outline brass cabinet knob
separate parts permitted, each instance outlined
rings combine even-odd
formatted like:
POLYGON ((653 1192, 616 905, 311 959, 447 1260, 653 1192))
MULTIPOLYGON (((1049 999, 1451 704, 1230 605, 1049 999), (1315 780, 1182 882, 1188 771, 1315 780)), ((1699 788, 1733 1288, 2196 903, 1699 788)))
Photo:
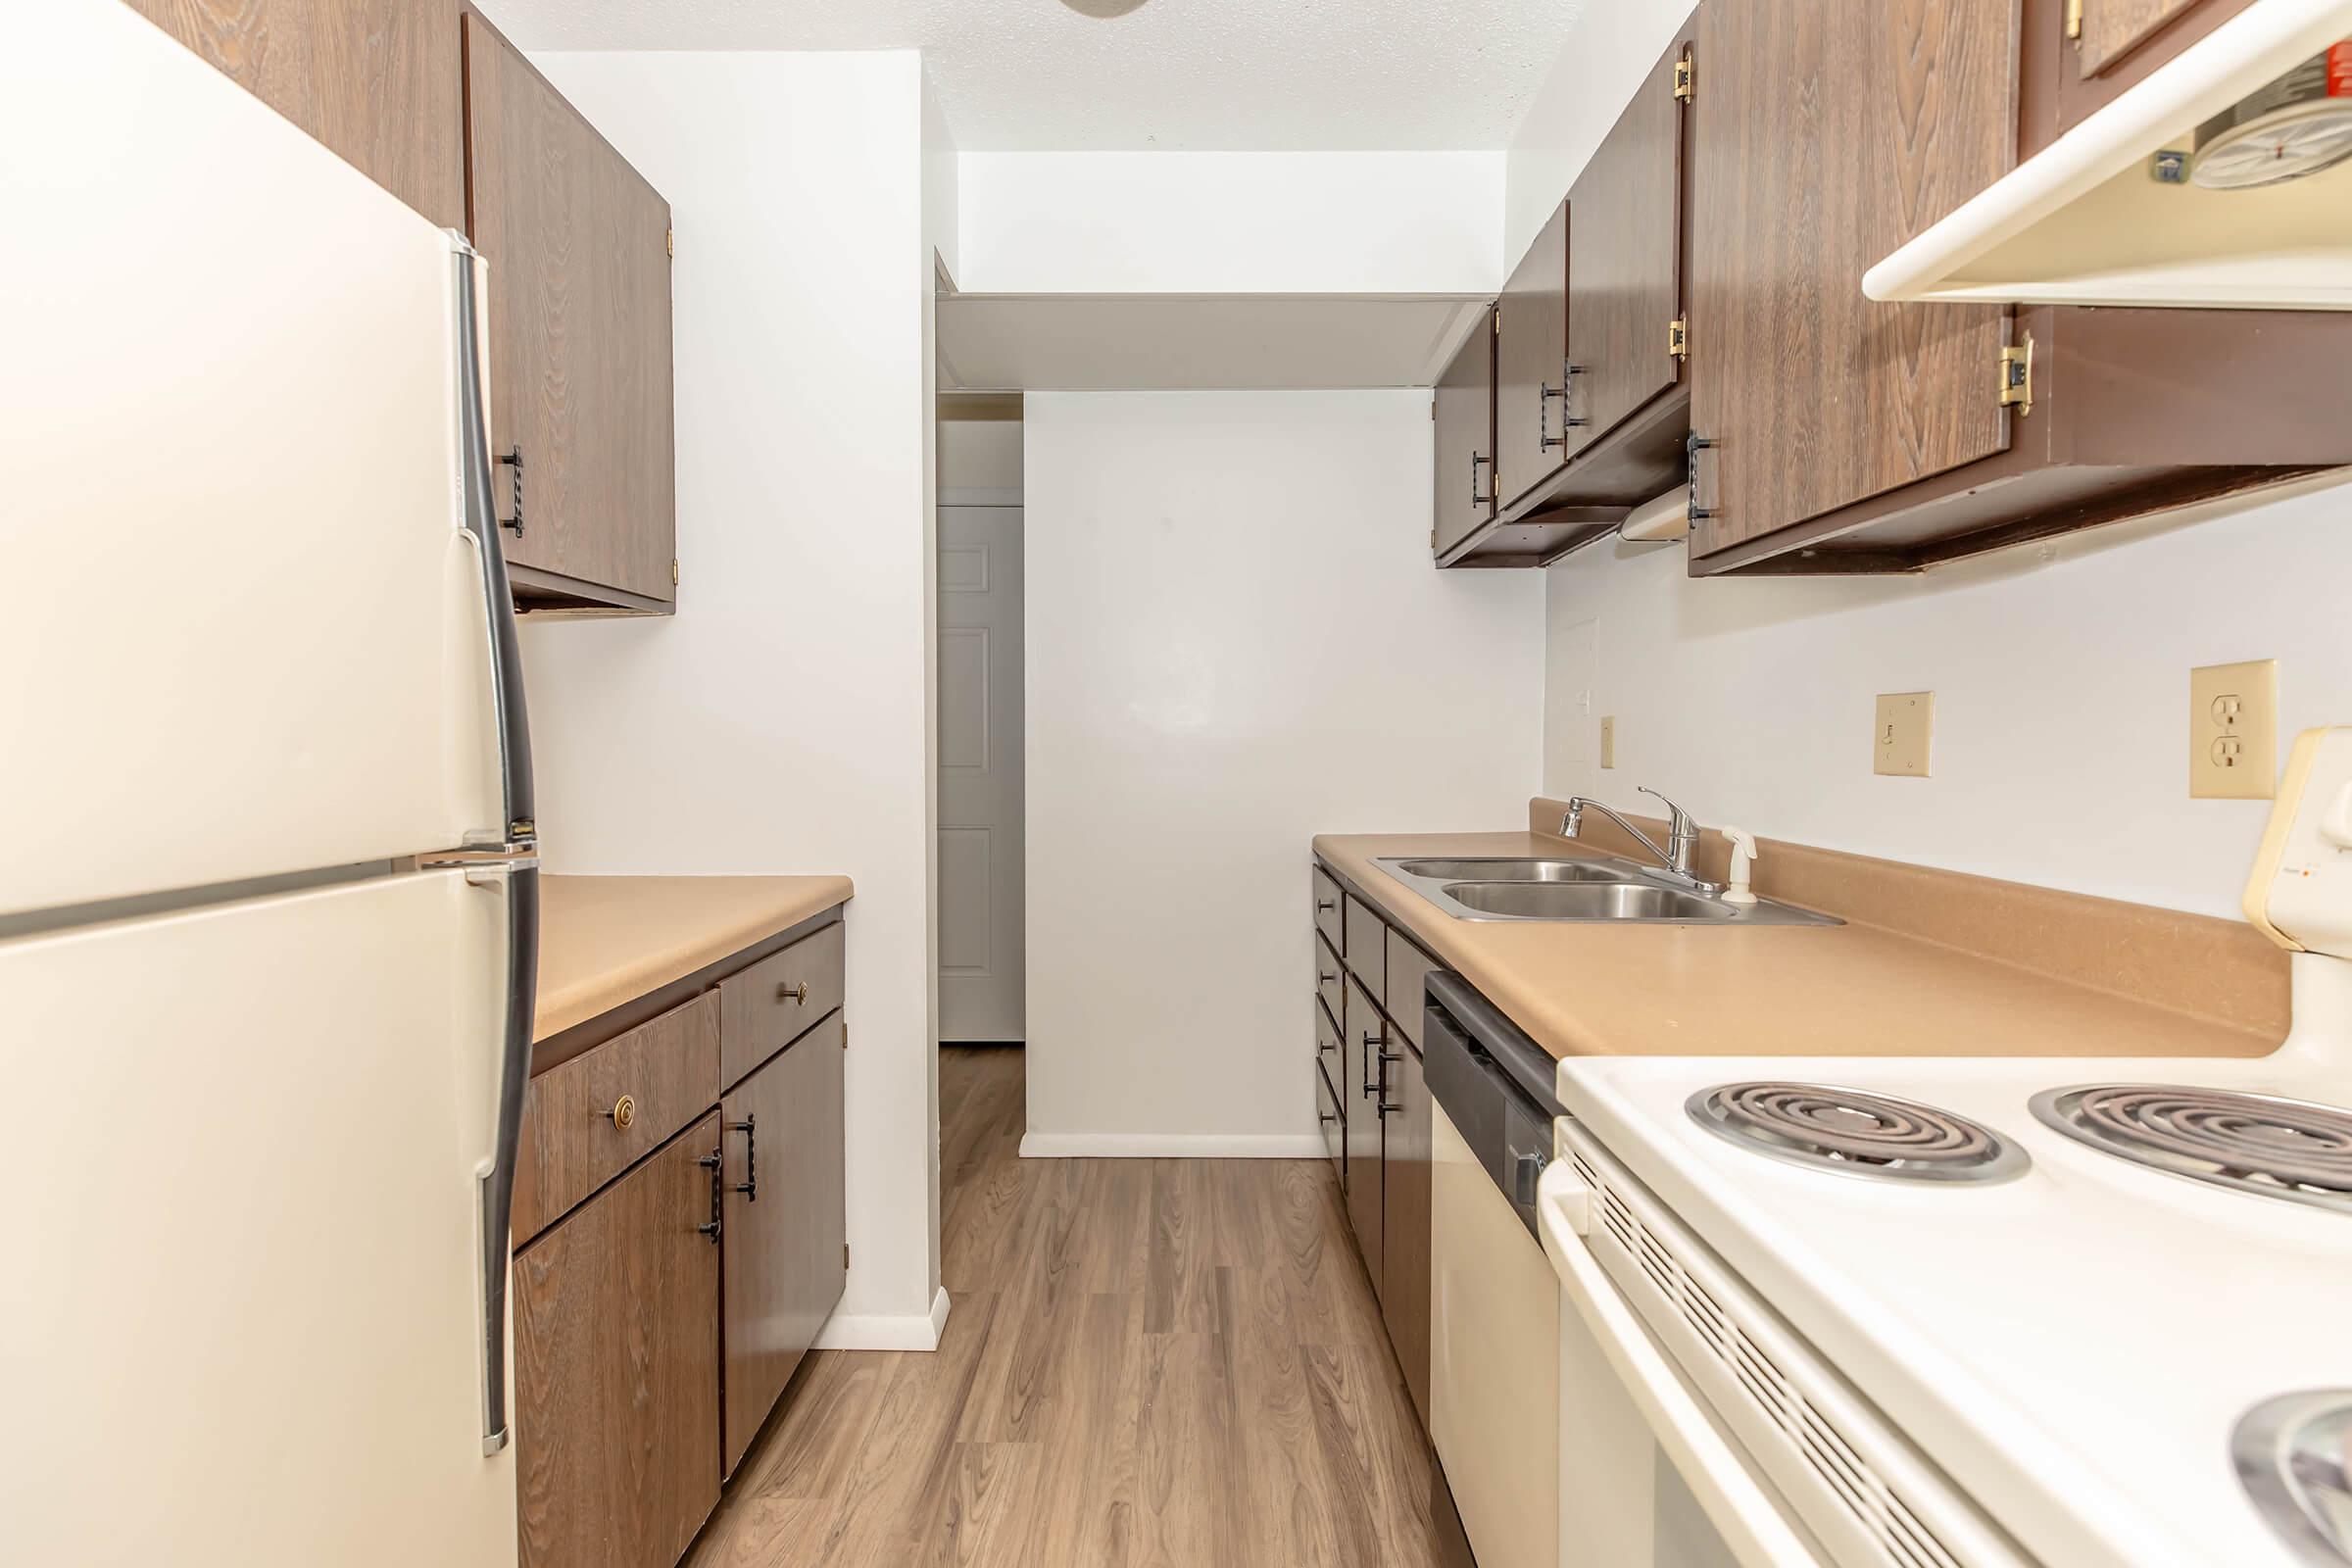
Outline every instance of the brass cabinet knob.
POLYGON ((804 1005, 808 997, 808 985, 805 979, 796 986, 779 985, 777 991, 777 1000, 782 1001, 789 1000, 804 1005))
POLYGON ((624 1094, 616 1101, 612 1108, 602 1114, 613 1123, 616 1130, 626 1130, 633 1124, 636 1108, 633 1096, 624 1094))

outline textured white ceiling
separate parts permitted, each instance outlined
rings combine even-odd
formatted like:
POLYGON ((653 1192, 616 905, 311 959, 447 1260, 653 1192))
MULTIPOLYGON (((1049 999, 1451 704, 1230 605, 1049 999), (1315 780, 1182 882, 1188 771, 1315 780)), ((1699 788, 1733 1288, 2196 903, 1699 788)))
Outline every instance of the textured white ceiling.
POLYGON ((484 9, 524 49, 922 49, 958 145, 967 150, 1325 150, 1502 149, 1564 42, 1586 0, 1148 0, 1132 14, 1103 21, 1078 14, 1059 0, 492 0, 484 9))

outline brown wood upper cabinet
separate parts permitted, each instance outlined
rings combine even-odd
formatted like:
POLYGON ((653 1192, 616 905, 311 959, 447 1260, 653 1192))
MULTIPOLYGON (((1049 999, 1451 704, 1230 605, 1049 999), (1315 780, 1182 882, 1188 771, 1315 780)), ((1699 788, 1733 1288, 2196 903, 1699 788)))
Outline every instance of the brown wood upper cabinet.
POLYGON ((1569 266, 1571 211, 1564 201, 1541 229, 1503 286, 1496 336, 1495 487, 1503 514, 1558 471, 1580 441, 1569 411, 1569 266))
MULTIPOLYGON (((1446 379, 1439 383, 1440 505, 1435 545, 1441 564, 1538 564, 1608 533, 1631 508, 1684 482, 1689 401, 1681 331, 1686 249, 1685 177, 1691 39, 1679 37, 1645 78, 1506 282, 1498 312, 1494 422, 1500 504, 1483 515, 1447 505, 1468 416, 1466 400, 1456 397, 1455 430, 1447 429, 1446 379)), ((1446 376, 1468 381, 1477 374, 1472 341, 1446 376)))
POLYGON ((662 198, 477 12, 464 14, 468 233, 488 261, 492 444, 503 476, 497 500, 518 602, 546 608, 666 611, 674 607, 676 573, 668 206, 662 198))
POLYGON ((231 6, 213 0, 125 0, 130 6, 437 225, 466 227, 458 0, 240 0, 231 6))
POLYGON ((2254 0, 2024 0, 2025 56, 2021 62, 2021 154, 2032 154, 2248 7, 2254 0))
POLYGON ((670 1568, 716 1504, 719 1490, 718 1236, 704 1233, 715 1210, 719 1117, 708 1116, 516 1255, 514 1267, 517 1470, 520 1550, 522 1568, 670 1568))
POLYGON ((1440 376, 1432 399, 1435 432, 1433 550, 1442 557, 1492 521, 1495 514, 1495 312, 1491 308, 1481 313, 1472 330, 1440 376))
POLYGON ((2352 344, 2352 318, 2340 315, 1872 303, 1860 291, 1866 269, 2013 167, 2023 125, 2048 125, 2065 49, 2062 0, 1962 0, 1928 8, 1887 7, 1869 0, 1707 0, 1698 14, 1694 106, 1704 131, 1690 137, 1690 343, 1693 573, 1897 571, 2270 483, 2352 461, 2352 430, 2312 388, 2337 384, 2352 344))
POLYGON ((731 1475, 841 1296, 847 1281, 844 1102, 844 1026, 838 1010, 732 1090, 721 1103, 725 1148, 722 1177, 724 1415, 723 1468, 731 1475))

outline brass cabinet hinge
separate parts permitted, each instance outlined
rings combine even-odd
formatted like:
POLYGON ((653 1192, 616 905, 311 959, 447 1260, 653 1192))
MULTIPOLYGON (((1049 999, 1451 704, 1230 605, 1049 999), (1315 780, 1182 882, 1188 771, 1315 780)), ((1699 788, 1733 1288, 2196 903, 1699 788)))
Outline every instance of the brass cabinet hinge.
POLYGON ((1434 526, 1430 531, 1430 545, 1433 552, 1437 549, 1439 538, 1439 530, 1434 526))
POLYGON ((1678 101, 1690 102, 1694 96, 1693 61, 1687 53, 1677 61, 1674 70, 1674 96, 1678 101))
POLYGON ((1668 335, 1668 354, 1676 360, 1688 360, 1688 318, 1677 318, 1669 322, 1668 335))
POLYGON ((669 257, 674 258, 675 252, 675 243, 674 228, 665 229, 665 252, 669 257))
POLYGON ((2002 407, 2015 407, 2021 416, 2030 414, 2033 406, 2032 387, 2033 338, 2028 333, 2020 345, 2000 350, 1997 368, 1998 404, 2002 407))
POLYGON ((851 1250, 849 1245, 845 1243, 843 1265, 846 1271, 851 1265, 851 1250))
POLYGON ((672 565, 672 581, 673 587, 678 586, 680 579, 680 571, 678 559, 673 557, 672 565))
POLYGON ((2083 21, 2083 0, 2067 0, 2065 15, 2065 36, 2080 43, 2082 34, 2083 21))

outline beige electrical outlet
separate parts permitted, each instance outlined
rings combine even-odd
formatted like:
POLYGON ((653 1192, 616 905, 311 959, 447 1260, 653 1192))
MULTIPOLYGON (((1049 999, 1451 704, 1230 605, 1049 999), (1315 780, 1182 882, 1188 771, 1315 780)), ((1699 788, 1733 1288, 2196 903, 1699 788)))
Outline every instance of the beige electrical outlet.
POLYGON ((1613 716, 1605 716, 1600 719, 1599 738, 1599 767, 1612 770, 1615 766, 1615 720, 1613 716))
POLYGON ((1881 775, 1929 777, 1934 705, 1933 692, 1881 694, 1877 699, 1874 744, 1874 771, 1881 775))
POLYGON ((2277 663, 2273 659, 2193 668, 2190 673, 2189 751, 2189 792, 2192 798, 2271 800, 2275 794, 2277 771, 2277 663))

